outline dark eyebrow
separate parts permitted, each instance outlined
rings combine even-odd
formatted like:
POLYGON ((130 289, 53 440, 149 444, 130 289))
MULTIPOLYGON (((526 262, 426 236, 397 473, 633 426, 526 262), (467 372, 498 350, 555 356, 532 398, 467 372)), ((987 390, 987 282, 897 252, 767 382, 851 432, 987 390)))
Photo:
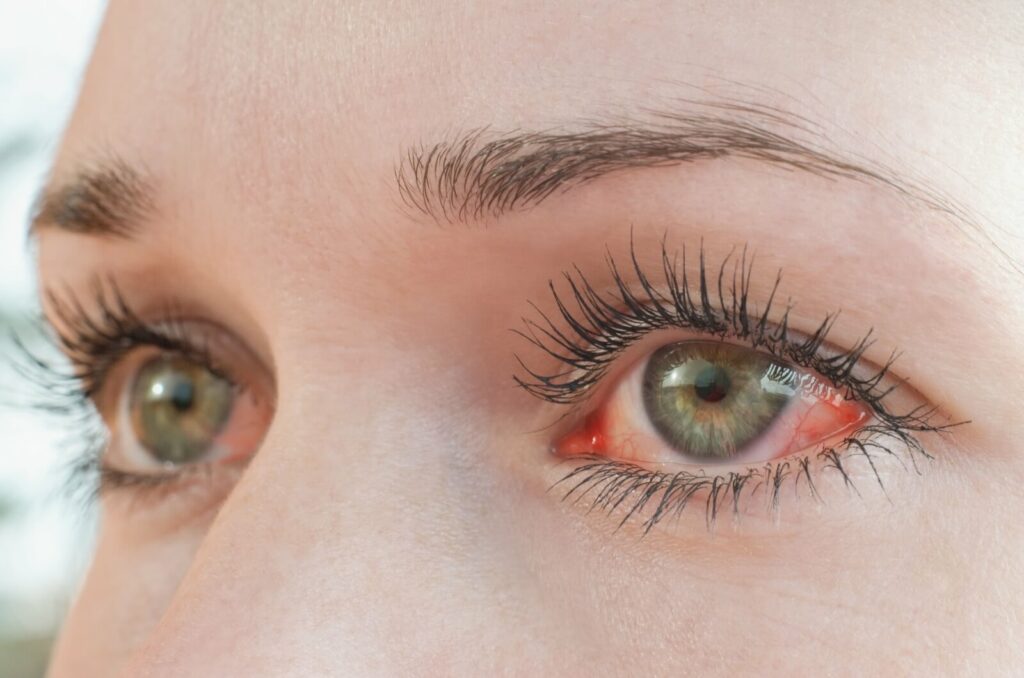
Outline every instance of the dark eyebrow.
POLYGON ((611 173, 633 168, 672 166, 702 160, 730 157, 752 159, 821 176, 860 180, 885 185, 899 195, 964 222, 974 222, 965 209, 935 190, 902 177, 881 165, 845 159, 828 151, 825 137, 809 120, 774 108, 745 103, 688 102, 689 113, 651 112, 642 119, 590 120, 562 129, 497 133, 487 128, 474 130, 449 141, 409 149, 400 160, 394 173, 401 198, 409 207, 438 221, 461 222, 493 217, 534 206, 559 191, 565 191, 611 173))
POLYGON ((114 157, 77 171, 69 180, 45 187, 36 200, 31 221, 30 230, 33 234, 46 227, 54 227, 74 233, 104 237, 128 238, 135 234, 139 226, 154 210, 153 190, 143 171, 130 165, 122 159, 114 157))
MULTIPOLYGON (((806 118, 775 108, 748 102, 699 102, 682 100, 681 107, 691 112, 648 112, 641 118, 588 119, 576 124, 544 130, 497 133, 489 128, 474 129, 443 142, 410 148, 396 165, 395 176, 400 196, 409 207, 438 221, 455 223, 494 217, 533 206, 557 192, 565 191, 611 173, 634 168, 672 166, 702 160, 733 157, 756 160, 825 177, 853 179, 882 185, 908 201, 941 214, 969 239, 991 247, 1001 262, 1019 275, 1024 275, 1024 267, 995 242, 984 226, 990 223, 922 180, 868 159, 843 157, 831 151, 819 127, 806 118)), ((48 227, 99 237, 132 238, 155 212, 155 192, 146 170, 108 153, 105 158, 75 171, 68 180, 47 184, 35 202, 29 233, 48 227)))

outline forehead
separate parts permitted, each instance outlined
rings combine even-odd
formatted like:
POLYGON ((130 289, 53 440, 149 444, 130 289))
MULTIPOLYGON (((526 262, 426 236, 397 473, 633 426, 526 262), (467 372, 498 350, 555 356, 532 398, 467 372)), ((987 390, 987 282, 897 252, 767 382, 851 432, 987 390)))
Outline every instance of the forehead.
POLYGON ((216 2, 192 0, 153 7, 113 0, 57 168, 108 147, 144 164, 185 194, 199 197, 214 191, 242 208, 282 203, 317 210, 351 209, 365 214, 392 185, 395 163, 407 147, 436 142, 464 129, 555 129, 589 119, 631 118, 648 110, 678 112, 708 101, 779 108, 801 117, 835 147, 898 166, 958 195, 965 175, 994 218, 1002 208, 996 199, 1012 157, 991 161, 1002 148, 991 140, 1020 132, 1008 111, 1019 108, 1020 53, 1014 55, 996 12, 981 14, 923 3, 857 3, 791 3, 715 5, 680 2, 600 3, 583 2, 455 3, 216 2), (983 53, 1015 57, 994 67, 983 53))

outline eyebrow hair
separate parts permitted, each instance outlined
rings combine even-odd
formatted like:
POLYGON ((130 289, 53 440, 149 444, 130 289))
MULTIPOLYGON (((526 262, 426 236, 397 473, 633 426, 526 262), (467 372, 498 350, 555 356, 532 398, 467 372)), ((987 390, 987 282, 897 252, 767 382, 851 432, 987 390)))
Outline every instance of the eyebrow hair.
MULTIPOLYGON (((408 206, 438 222, 459 223, 499 216, 536 205, 549 197, 613 173, 633 168, 668 167, 702 160, 731 157, 752 159, 825 177, 859 180, 885 186, 901 197, 946 216, 968 239, 979 239, 996 251, 1001 262, 1021 276, 1024 268, 991 238, 976 215, 938 190, 867 159, 845 159, 827 150, 820 129, 806 118, 772 107, 746 102, 682 101, 699 112, 648 112, 647 117, 584 121, 571 128, 495 133, 489 128, 478 128, 433 145, 408 148, 394 170, 400 199, 408 206)), ((45 226, 98 237, 131 238, 155 211, 155 192, 146 172, 110 153, 106 158, 75 172, 70 180, 43 189, 35 203, 30 225, 32 236, 45 226)))
POLYGON ((703 160, 733 157, 757 160, 826 177, 859 180, 884 185, 901 196, 963 222, 977 224, 965 209, 936 190, 912 181, 879 164, 842 158, 826 150, 824 135, 808 119, 774 108, 746 103, 714 102, 690 102, 696 112, 684 113, 651 112, 646 119, 589 120, 574 128, 496 133, 487 128, 473 130, 452 140, 408 149, 395 168, 395 178, 402 201, 416 211, 438 221, 454 223, 500 216, 534 206, 557 192, 563 192, 609 174, 629 169, 673 166, 703 160))
POLYGON ((45 187, 35 202, 30 224, 31 235, 46 226, 54 226, 69 232, 102 237, 128 238, 135 234, 140 225, 154 210, 154 190, 142 171, 115 156, 111 157, 79 170, 70 179, 53 187, 45 187))

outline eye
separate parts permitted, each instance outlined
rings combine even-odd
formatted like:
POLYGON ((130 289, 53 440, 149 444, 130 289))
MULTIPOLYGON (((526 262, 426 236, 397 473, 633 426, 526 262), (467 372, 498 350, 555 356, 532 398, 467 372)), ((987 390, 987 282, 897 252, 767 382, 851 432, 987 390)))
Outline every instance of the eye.
POLYGON ((190 466, 215 462, 228 463, 245 459, 258 447, 271 418, 271 407, 253 388, 243 388, 197 359, 175 353, 150 349, 135 351, 139 355, 126 358, 112 382, 117 388, 116 401, 104 417, 111 434, 109 449, 105 453, 104 466, 120 474, 141 475, 166 475, 190 466))
POLYGON ((870 418, 869 409, 810 370, 799 368, 761 351, 721 341, 684 341, 664 345, 643 359, 619 380, 601 405, 556 444, 556 452, 563 456, 596 455, 646 464, 679 463, 707 466, 740 463, 754 464, 784 457, 850 433, 870 418))

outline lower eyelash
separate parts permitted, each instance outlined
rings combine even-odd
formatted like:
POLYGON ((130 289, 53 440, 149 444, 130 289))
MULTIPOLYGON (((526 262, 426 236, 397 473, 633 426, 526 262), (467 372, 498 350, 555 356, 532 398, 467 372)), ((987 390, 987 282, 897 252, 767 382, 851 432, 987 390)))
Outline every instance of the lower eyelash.
POLYGON ((723 510, 729 510, 735 519, 741 515, 741 500, 762 491, 768 515, 776 515, 780 505, 782 492, 788 481, 798 494, 802 481, 813 500, 822 501, 814 480, 812 465, 817 462, 823 469, 839 473, 846 489, 861 495, 846 464, 857 456, 867 463, 881 491, 888 497, 882 477, 876 465, 876 455, 886 455, 898 460, 903 467, 921 475, 916 458, 933 459, 914 436, 885 427, 868 425, 857 432, 859 437, 847 438, 834 447, 826 447, 812 455, 799 455, 736 472, 708 475, 703 470, 670 472, 650 470, 634 464, 595 455, 575 457, 579 465, 551 486, 551 490, 568 487, 562 496, 562 501, 587 505, 587 512, 597 510, 610 514, 623 510, 617 529, 634 519, 642 518, 641 528, 644 535, 665 519, 678 519, 686 508, 695 504, 703 506, 707 529, 713 530, 723 510), (896 452, 879 441, 888 435, 905 444, 911 467, 907 466, 896 452))

